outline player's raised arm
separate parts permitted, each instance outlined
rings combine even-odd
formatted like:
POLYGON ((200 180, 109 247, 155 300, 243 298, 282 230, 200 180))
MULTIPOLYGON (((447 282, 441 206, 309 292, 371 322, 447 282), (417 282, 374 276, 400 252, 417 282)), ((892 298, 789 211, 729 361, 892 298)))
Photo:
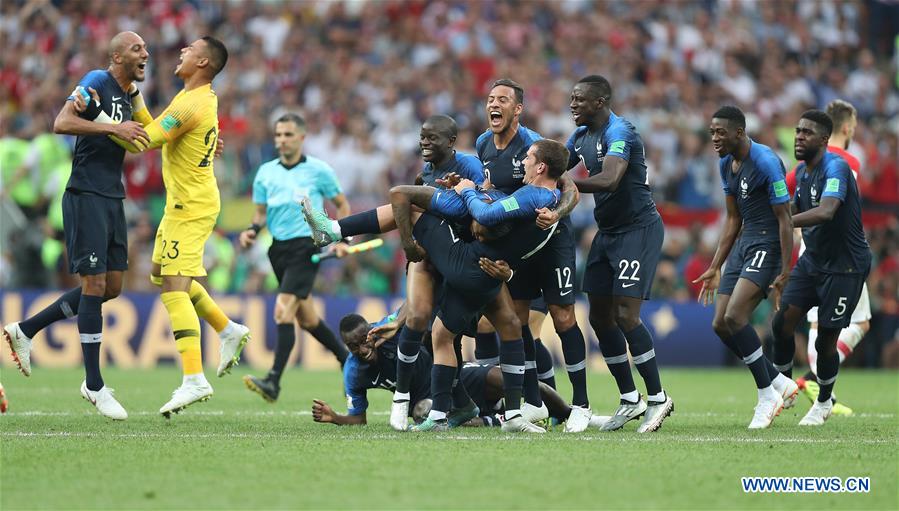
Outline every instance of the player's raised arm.
POLYGON ((469 211, 474 219, 480 224, 491 227, 510 220, 527 219, 533 219, 537 217, 536 208, 532 205, 537 201, 533 200, 536 189, 523 187, 507 198, 490 203, 482 201, 475 190, 471 181, 463 180, 457 187, 466 203, 469 211))

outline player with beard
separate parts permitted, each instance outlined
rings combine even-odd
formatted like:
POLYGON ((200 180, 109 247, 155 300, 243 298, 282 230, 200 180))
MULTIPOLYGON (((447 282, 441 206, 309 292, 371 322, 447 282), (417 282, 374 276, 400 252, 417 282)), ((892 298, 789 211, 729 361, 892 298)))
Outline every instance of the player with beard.
POLYGON ((839 367, 837 344, 841 330, 850 325, 852 312, 856 307, 871 265, 872 256, 862 227, 860 200, 857 185, 846 160, 826 149, 833 127, 832 119, 824 111, 810 110, 803 113, 796 128, 794 155, 800 162, 796 171, 798 183, 792 206, 794 226, 801 228, 806 249, 797 263, 781 299, 781 305, 774 318, 772 328, 775 338, 774 363, 785 376, 792 377, 792 364, 795 353, 794 331, 809 309, 819 305, 819 331, 816 341, 817 359, 817 382, 821 390, 816 400, 799 425, 822 426, 833 410, 832 393, 839 367))

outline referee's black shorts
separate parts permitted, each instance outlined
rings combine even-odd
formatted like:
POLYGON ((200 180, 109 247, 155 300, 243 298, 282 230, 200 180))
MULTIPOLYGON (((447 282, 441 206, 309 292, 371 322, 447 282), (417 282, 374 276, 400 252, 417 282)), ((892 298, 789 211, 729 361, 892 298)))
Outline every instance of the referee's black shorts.
POLYGON ((302 299, 308 297, 312 289, 319 264, 311 262, 311 256, 319 251, 314 245, 310 237, 301 237, 287 240, 274 240, 268 251, 268 256, 279 284, 279 293, 292 294, 302 299))

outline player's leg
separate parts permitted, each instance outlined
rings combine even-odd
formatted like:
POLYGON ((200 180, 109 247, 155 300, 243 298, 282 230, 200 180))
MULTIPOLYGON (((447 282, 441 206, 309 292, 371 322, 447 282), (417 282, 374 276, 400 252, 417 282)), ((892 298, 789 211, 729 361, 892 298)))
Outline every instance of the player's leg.
POLYGON ((499 340, 495 330, 488 320, 482 317, 479 321, 475 338, 475 347, 474 354, 475 360, 478 364, 491 365, 499 365, 499 340))
POLYGON ((127 267, 127 237, 124 227, 123 201, 96 196, 71 194, 64 199, 65 222, 72 225, 67 231, 73 234, 69 249, 71 270, 80 274, 82 295, 79 301, 77 312, 77 323, 81 344, 86 376, 81 388, 81 394, 105 416, 120 420, 127 418, 127 413, 115 399, 110 389, 105 386, 100 370, 100 353, 103 323, 102 304, 107 294, 107 272, 116 271, 112 284, 118 288, 108 290, 116 295, 121 291, 121 274, 127 267))
POLYGON ((431 320, 434 307, 434 277, 428 269, 426 261, 410 263, 407 267, 407 299, 406 303, 407 317, 405 324, 399 333, 397 353, 397 379, 389 422, 393 430, 404 431, 408 426, 408 409, 410 405, 410 391, 414 367, 419 355, 423 336, 431 320))
POLYGON ((817 381, 820 391, 818 396, 812 407, 799 424, 815 426, 822 425, 832 412, 833 408, 832 395, 840 365, 839 352, 837 345, 841 331, 850 325, 852 315, 848 311, 855 309, 861 295, 866 275, 856 275, 822 274, 815 283, 816 292, 820 301, 819 316, 819 333, 815 344, 818 354, 817 371, 817 381))
MULTIPOLYGON (((753 418, 749 426, 750 429, 767 428, 784 407, 784 399, 780 392, 774 388, 760 341, 755 330, 749 322, 751 315, 765 294, 756 283, 746 278, 740 278, 736 284, 723 317, 724 327, 731 335, 741 354, 744 362, 752 374, 757 386, 758 400, 753 418)), ((795 397, 796 388, 792 388, 789 397, 795 397)), ((788 383, 793 381, 782 376, 788 383)))
POLYGON ((807 311, 819 303, 815 280, 820 277, 813 269, 805 256, 802 256, 791 272, 791 276, 781 297, 780 307, 776 312, 772 321, 772 333, 774 338, 773 361, 777 370, 788 378, 792 378, 792 370, 795 353, 795 329, 804 318, 807 311))
POLYGON ((531 309, 529 313, 528 325, 531 332, 534 337, 536 352, 536 362, 539 381, 555 389, 556 385, 554 373, 554 364, 552 356, 548 349, 542 342, 540 338, 544 323, 548 314, 548 310, 542 298, 531 303, 531 309))
POLYGON ((432 406, 427 419, 420 424, 412 427, 410 431, 443 431, 449 428, 447 417, 452 404, 452 384, 456 374, 456 357, 453 347, 453 340, 456 334, 449 330, 439 315, 434 321, 432 328, 432 341, 434 361, 431 371, 431 390, 432 406))
POLYGON ((495 327, 500 338, 500 366, 503 377, 504 398, 505 408, 503 430, 514 432, 530 432, 543 433, 544 429, 534 425, 524 419, 520 410, 525 367, 525 358, 523 342, 521 338, 521 322, 515 310, 513 301, 506 286, 502 285, 499 292, 493 300, 486 308, 484 314, 495 327))
POLYGON ((480 411, 478 407, 467 390, 462 378, 462 369, 464 365, 462 350, 462 334, 457 334, 453 340, 453 347, 456 360, 455 373, 451 389, 452 410, 447 417, 449 428, 459 427, 479 415, 480 411))
POLYGON ((247 388, 257 393, 267 401, 273 403, 278 399, 280 392, 280 382, 296 340, 295 326, 301 301, 299 297, 291 293, 280 292, 276 296, 273 316, 277 333, 274 360, 271 368, 265 378, 259 378, 246 374, 243 379, 247 388))
POLYGON ((536 345, 528 324, 531 300, 513 300, 515 312, 522 326, 522 339, 525 356, 525 369, 523 385, 523 394, 524 400, 521 410, 526 420, 530 422, 538 422, 548 418, 549 413, 543 402, 540 394, 536 360, 536 345))
POLYGON ((66 318, 71 318, 75 316, 79 307, 82 291, 81 287, 76 287, 65 292, 51 304, 34 315, 19 322, 9 323, 3 327, 3 335, 10 348, 13 359, 20 371, 26 376, 30 376, 31 372, 30 355, 32 344, 32 340, 38 333, 51 324, 66 318))
POLYGON ((160 408, 160 413, 167 417, 182 410, 193 403, 207 400, 214 392, 203 372, 199 317, 190 298, 190 291, 193 279, 206 274, 202 261, 204 246, 215 225, 215 216, 188 220, 164 216, 158 229, 152 261, 159 266, 162 279, 161 300, 170 318, 173 334, 182 363, 182 383, 173 393, 171 399, 160 408))

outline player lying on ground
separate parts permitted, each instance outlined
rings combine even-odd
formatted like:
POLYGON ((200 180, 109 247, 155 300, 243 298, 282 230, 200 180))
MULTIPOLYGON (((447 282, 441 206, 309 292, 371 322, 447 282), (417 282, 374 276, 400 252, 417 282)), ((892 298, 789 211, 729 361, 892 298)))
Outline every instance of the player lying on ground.
MULTIPOLYGON (((325 401, 313 400, 313 419, 318 422, 346 425, 367 423, 366 411, 368 407, 367 390, 374 389, 394 390, 396 380, 396 365, 394 361, 397 352, 398 332, 404 322, 405 304, 400 310, 376 323, 370 324, 360 315, 350 314, 341 319, 340 334, 351 353, 344 367, 344 385, 348 406, 348 413, 344 415, 335 412, 325 401)), ((478 425, 487 423, 498 426, 495 416, 503 411, 498 405, 504 394, 502 370, 497 366, 474 364, 465 364, 461 371, 461 382, 478 407, 482 418, 464 421, 465 417, 459 414, 448 414, 448 426, 453 427, 469 424, 478 425)), ((420 347, 411 382, 411 396, 414 403, 430 402, 431 355, 424 347, 420 347)), ((549 408, 551 416, 560 421, 567 420, 572 409, 555 390, 544 384, 541 388, 542 398, 549 408)), ((603 417, 593 417, 590 424, 599 426, 603 421, 603 417)), ((431 410, 429 403, 425 415, 431 410)))

